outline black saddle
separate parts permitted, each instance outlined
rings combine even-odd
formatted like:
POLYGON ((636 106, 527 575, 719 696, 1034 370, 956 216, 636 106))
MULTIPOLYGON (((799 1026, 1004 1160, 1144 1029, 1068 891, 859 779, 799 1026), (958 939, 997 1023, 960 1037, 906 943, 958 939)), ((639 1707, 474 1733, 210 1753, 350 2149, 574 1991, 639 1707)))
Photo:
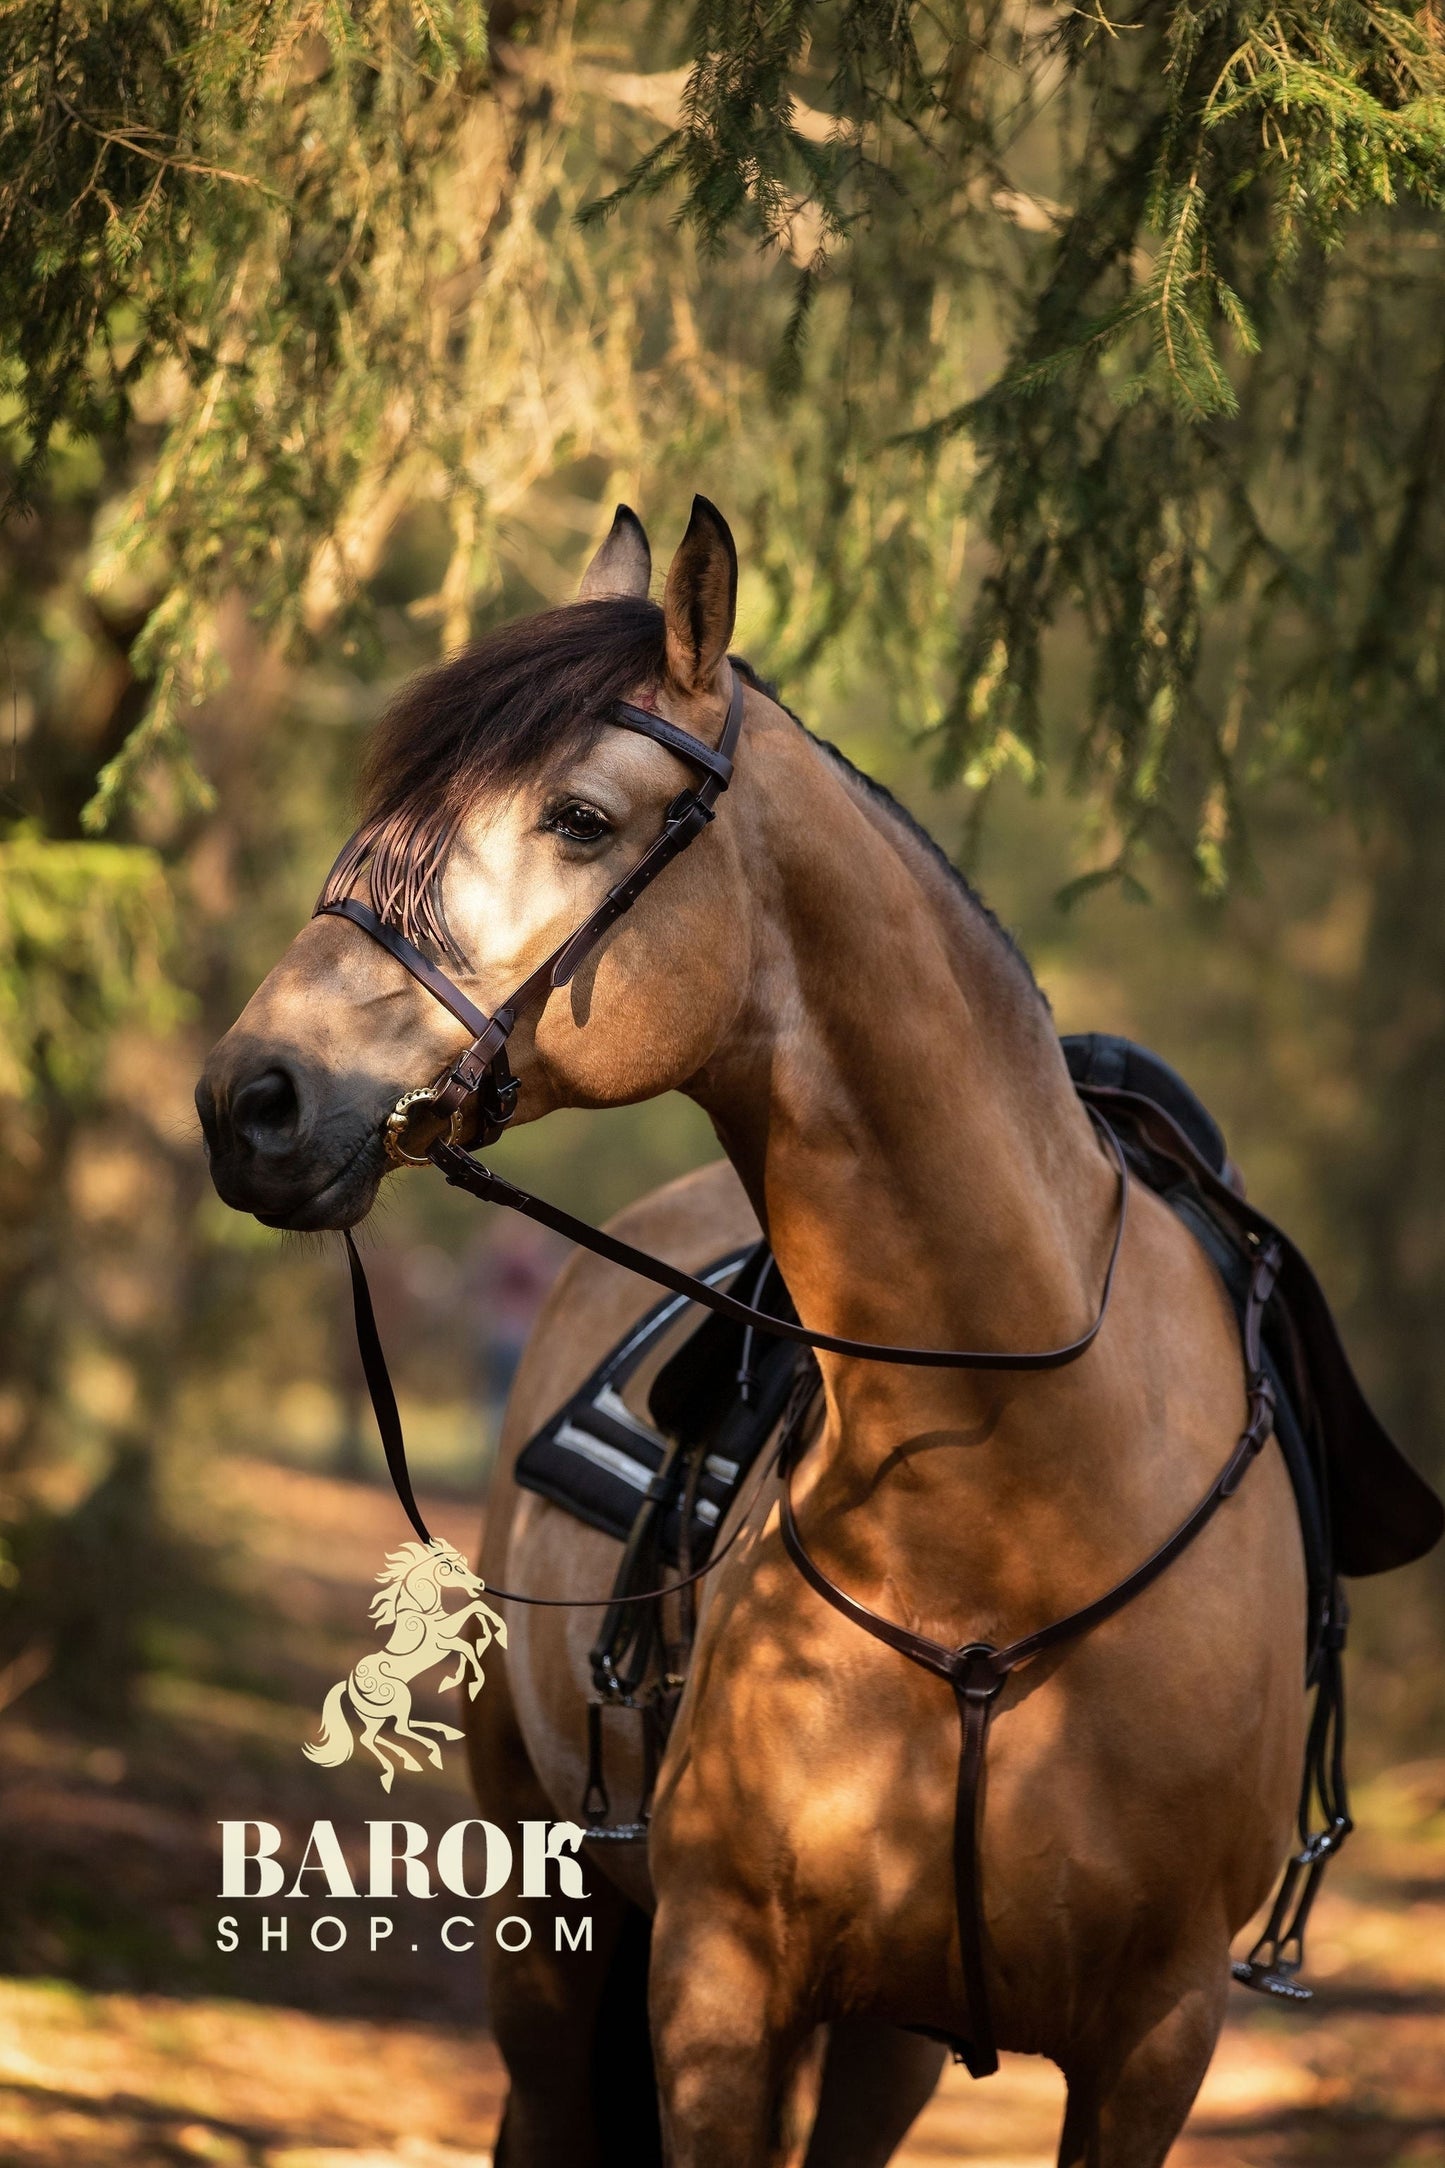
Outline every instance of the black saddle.
POLYGON ((1266 1348, 1281 1400, 1282 1424, 1276 1427, 1295 1487, 1307 1549, 1314 1545, 1311 1576, 1362 1576, 1394 1569, 1428 1553, 1445 1528, 1441 1502, 1400 1451, 1370 1407, 1353 1373, 1323 1290, 1301 1252, 1269 1218, 1247 1203, 1218 1125, 1182 1078, 1160 1057, 1123 1039, 1091 1033, 1062 1041, 1075 1087, 1115 1125, 1133 1170, 1166 1201, 1203 1244, 1238 1308, 1253 1251, 1266 1238, 1279 1241, 1284 1258, 1266 1329, 1266 1348))

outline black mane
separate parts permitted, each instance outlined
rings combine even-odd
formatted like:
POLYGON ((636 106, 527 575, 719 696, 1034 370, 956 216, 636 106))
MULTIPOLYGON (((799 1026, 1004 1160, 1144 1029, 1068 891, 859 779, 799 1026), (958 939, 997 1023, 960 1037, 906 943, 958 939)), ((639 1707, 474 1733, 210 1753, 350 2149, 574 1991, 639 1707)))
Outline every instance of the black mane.
POLYGON ((590 746, 618 700, 660 684, 666 655, 662 608, 647 599, 613 598, 571 604, 512 620, 440 665, 410 678, 393 700, 378 726, 363 773, 362 822, 330 871, 319 901, 327 904, 348 895, 362 867, 369 867, 373 909, 414 943, 458 956, 441 911, 441 879, 459 822, 481 789, 515 782, 547 754, 590 746))
POLYGON ((835 744, 811 730, 781 698, 776 687, 739 657, 729 658, 751 685, 766 695, 850 778, 924 849, 928 856, 985 923, 1010 954, 1030 986, 1047 1008, 1047 1000, 1019 943, 927 829, 887 787, 859 767, 835 744))
MULTIPOLYGON (((446 926, 441 901, 442 879, 457 826, 481 789, 514 783, 547 755, 590 747, 618 700, 661 686, 665 672, 665 631, 662 608, 648 599, 611 597, 558 607, 512 620, 445 662, 412 677, 392 700, 375 733, 363 774, 361 823, 331 869, 319 900, 325 905, 347 896, 363 868, 369 868, 372 908, 413 942, 462 961, 446 926)), ((825 754, 918 843, 1007 948, 1036 992, 1037 982, 1016 943, 930 834, 887 789, 853 764, 837 747, 814 733, 780 700, 777 689, 740 657, 729 658, 747 682, 773 700, 825 754)))

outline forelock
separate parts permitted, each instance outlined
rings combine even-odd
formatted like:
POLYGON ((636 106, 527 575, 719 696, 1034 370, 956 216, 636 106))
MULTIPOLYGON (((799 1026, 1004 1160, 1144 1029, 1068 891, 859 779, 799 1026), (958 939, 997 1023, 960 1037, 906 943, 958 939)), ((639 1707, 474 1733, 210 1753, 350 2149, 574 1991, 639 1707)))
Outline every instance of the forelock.
POLYGON ((333 866, 319 901, 327 905, 348 895, 362 870, 369 872, 372 909, 407 938, 459 958, 441 907, 442 877, 460 821, 481 792, 515 786, 545 760, 566 751, 586 750, 620 699, 653 688, 662 678, 665 653, 663 611, 646 599, 609 596, 512 620, 443 664, 412 677, 392 701, 374 735, 363 777, 361 824, 333 866))

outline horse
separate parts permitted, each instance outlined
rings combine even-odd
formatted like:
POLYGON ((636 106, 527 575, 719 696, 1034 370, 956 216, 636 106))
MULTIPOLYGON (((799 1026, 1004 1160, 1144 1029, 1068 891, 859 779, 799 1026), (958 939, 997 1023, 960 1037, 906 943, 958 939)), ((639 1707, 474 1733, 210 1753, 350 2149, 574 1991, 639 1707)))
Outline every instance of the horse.
MULTIPOLYGON (((723 515, 699 497, 655 603, 642 525, 621 510, 574 603, 506 624, 401 691, 372 744, 363 827, 338 876, 491 1005, 548 955, 656 835, 686 768, 663 744, 603 724, 623 699, 715 746, 740 692, 737 771, 715 820, 509 1041, 518 1121, 685 1091, 709 1114, 726 1158, 630 1207, 615 1229, 692 1272, 765 1232, 804 1324, 836 1336, 1006 1350, 1064 1344, 1094 1315, 1120 1212, 1120 1170, 1072 1088, 1049 1008, 1021 952, 918 825, 732 658, 738 557, 723 515)), ((593 1954, 530 1950, 491 1961, 491 2018, 510 2076, 498 2168, 666 2159, 677 2168, 761 2168, 782 2158, 800 2071, 821 2054, 807 2168, 882 2168, 971 2024, 951 1872, 958 1729, 950 1690, 826 1604, 787 1555, 773 1479, 735 1506, 727 1552, 701 1589, 693 1657, 657 1780, 647 1845, 596 1845, 593 1954)), ((1059 2168, 1157 2168, 1186 2119, 1224 2019, 1232 1939, 1264 1899, 1287 1848, 1305 1727, 1306 1563, 1282 1457, 1267 1449, 1200 1538, 1127 1609, 1012 1676, 997 1702, 977 1822, 984 1959, 998 2045, 1054 2059, 1067 2084, 1059 2168)), ((1204 1251, 1162 1201, 1126 1177, 1129 1214, 1106 1324, 1079 1360, 1039 1375, 901 1366, 823 1353, 821 1418, 793 1477, 795 1515, 812 1557, 861 1604, 946 1643, 1003 1642, 1092 1601, 1162 1541, 1216 1475, 1247 1417, 1238 1324, 1204 1251)), ((208 1060, 197 1100, 219 1195, 273 1227, 346 1230, 366 1217, 388 1165, 381 1135, 397 1095, 454 1059, 464 1029, 393 959, 334 914, 306 924, 208 1060)), ((519 1367, 480 1558, 487 1583, 575 1601, 607 1594, 618 1545, 507 1480, 518 1447, 644 1311, 634 1278, 583 1255, 562 1272, 519 1367)), ((469 1711, 468 1748, 488 1817, 576 1815, 586 1776, 589 1611, 514 1612, 507 1675, 469 1711)), ((613 1789, 641 1784, 640 1750, 618 1732, 613 1789)))
POLYGON ((324 1700, 320 1739, 302 1745, 306 1758, 323 1767, 338 1767, 350 1758, 355 1744, 346 1716, 347 1699, 362 1725, 360 1743, 381 1763, 381 1788, 390 1793, 397 1766, 383 1750, 383 1744, 407 1771, 419 1773, 421 1765, 401 1742, 408 1739, 423 1747, 435 1767, 442 1767, 440 1740, 462 1740, 463 1730, 441 1721, 413 1718, 409 1680, 454 1657, 456 1672, 439 1683, 439 1692, 458 1687, 469 1670, 468 1697, 474 1701, 486 1680, 479 1658, 494 1639, 505 1650, 508 1640, 507 1623, 481 1598, 485 1585, 453 1545, 436 1538, 429 1545, 411 1541, 389 1556, 378 1579, 383 1585, 369 1607, 373 1621, 393 1629, 384 1651, 364 1657, 346 1679, 335 1683, 324 1700), (474 1600, 450 1613, 444 1604, 444 1590, 457 1585, 474 1600), (473 1619, 478 1623, 473 1637, 464 1637, 459 1630, 473 1619), (381 1736, 388 1722, 393 1732, 381 1736))

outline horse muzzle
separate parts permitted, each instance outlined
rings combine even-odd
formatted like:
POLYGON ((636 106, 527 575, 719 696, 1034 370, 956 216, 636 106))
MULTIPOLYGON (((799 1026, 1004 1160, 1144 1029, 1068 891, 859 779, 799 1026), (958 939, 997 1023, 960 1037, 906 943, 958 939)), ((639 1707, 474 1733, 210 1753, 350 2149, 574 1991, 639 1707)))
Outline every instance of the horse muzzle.
POLYGON ((379 1109, 325 1108, 303 1066, 267 1049, 237 1059, 224 1041, 212 1054, 195 1094, 213 1184, 224 1203, 271 1226, 299 1230, 335 1229, 355 1225, 369 1210, 386 1166, 379 1109))

